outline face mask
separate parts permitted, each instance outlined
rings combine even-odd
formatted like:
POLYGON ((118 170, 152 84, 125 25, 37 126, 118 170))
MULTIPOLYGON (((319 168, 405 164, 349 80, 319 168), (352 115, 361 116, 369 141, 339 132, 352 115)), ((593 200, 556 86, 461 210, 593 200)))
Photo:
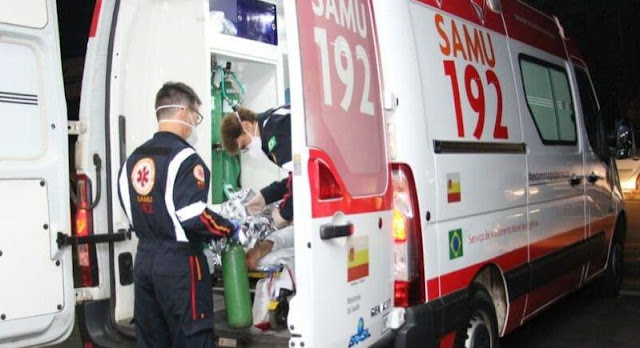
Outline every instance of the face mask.
MULTIPOLYGON (((196 125, 193 124, 189 122, 182 121, 182 120, 171 119, 169 120, 162 120, 157 123, 176 123, 184 125, 190 128, 190 133, 189 137, 191 137, 195 132, 196 125)), ((171 105, 166 105, 160 106, 156 108, 156 112, 163 109, 172 108, 177 108, 186 109, 188 108, 184 106, 179 104, 169 104, 171 105)))
POLYGON ((263 152, 262 153, 261 143, 261 139, 259 136, 256 136, 252 137, 252 140, 247 147, 247 151, 250 156, 254 158, 257 158, 261 156, 263 152))
MULTIPOLYGON (((242 128, 247 134, 251 136, 251 141, 246 147, 243 152, 245 152, 249 155, 254 158, 258 158, 262 155, 261 142, 261 138, 257 134, 257 124, 254 129, 254 133, 252 136, 246 129, 242 128)), ((242 124, 242 120, 237 112, 235 114, 240 124, 242 124)))
POLYGON ((187 140, 188 143, 193 147, 195 147, 198 141, 198 138, 197 133, 194 128, 187 140))
POLYGON ((187 122, 185 122, 181 120, 176 120, 170 119, 172 120, 161 120, 157 123, 178 123, 186 126, 190 128, 191 132, 191 134, 195 133, 195 126, 187 122))

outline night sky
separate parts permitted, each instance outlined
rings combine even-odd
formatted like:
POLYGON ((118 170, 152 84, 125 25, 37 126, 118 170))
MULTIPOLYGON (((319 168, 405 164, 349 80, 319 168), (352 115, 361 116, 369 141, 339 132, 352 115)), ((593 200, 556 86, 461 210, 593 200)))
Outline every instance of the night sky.
POLYGON ((543 11, 557 16, 571 39, 575 40, 582 52, 589 67, 599 98, 605 122, 609 127, 613 127, 614 119, 621 117, 627 117, 635 123, 636 127, 640 126, 640 0, 525 0, 543 11))

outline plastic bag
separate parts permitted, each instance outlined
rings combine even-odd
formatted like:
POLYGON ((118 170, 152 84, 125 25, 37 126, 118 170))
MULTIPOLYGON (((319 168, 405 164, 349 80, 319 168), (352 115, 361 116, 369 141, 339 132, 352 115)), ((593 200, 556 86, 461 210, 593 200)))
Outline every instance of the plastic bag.
POLYGON ((269 325, 269 312, 268 308, 270 300, 270 296, 268 286, 269 278, 265 278, 259 280, 256 285, 255 292, 254 301, 252 309, 253 321, 253 325, 258 328, 264 330, 268 329, 269 325))
MULTIPOLYGON (((253 321, 253 325, 257 328, 264 330, 270 329, 269 316, 269 305, 272 300, 277 300, 282 289, 287 289, 291 295, 295 294, 295 282, 293 273, 285 264, 280 272, 272 272, 265 278, 258 281, 256 285, 255 292, 254 301, 252 309, 253 321)), ((290 300, 291 296, 289 296, 286 301, 290 300)))

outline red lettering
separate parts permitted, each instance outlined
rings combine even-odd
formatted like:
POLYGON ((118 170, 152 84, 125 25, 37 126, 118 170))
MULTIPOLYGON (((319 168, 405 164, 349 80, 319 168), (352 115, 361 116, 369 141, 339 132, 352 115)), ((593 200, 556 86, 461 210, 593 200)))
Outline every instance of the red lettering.
POLYGON ((141 211, 145 214, 154 214, 154 212, 153 205, 151 204, 144 203, 140 203, 139 206, 141 211))
POLYGON ((484 66, 485 62, 485 57, 483 53, 481 35, 480 31, 478 29, 474 29, 473 33, 474 33, 473 39, 472 39, 466 26, 463 25, 465 40, 467 48, 469 59, 477 63, 481 62, 484 66))
POLYGON ((469 64, 465 70, 465 87, 469 103, 473 110, 478 114, 478 118, 473 136, 479 140, 481 138, 484 127, 485 119, 485 98, 483 86, 478 72, 473 65, 469 64), (478 92, 477 96, 474 95, 471 84, 474 81, 478 92))
POLYGON ((444 21, 444 17, 440 14, 436 14, 435 17, 435 23, 438 33, 441 37, 442 41, 439 46, 441 51, 443 55, 448 56, 451 54, 451 49, 449 40, 445 31, 443 27, 444 21))
POLYGON ((486 40, 482 40, 482 46, 484 54, 484 56, 488 64, 491 68, 495 67, 495 55, 491 39, 489 33, 485 33, 486 35, 487 40, 491 55, 490 59, 488 53, 485 41, 486 40))
POLYGON ((464 137, 464 131, 463 118, 461 104, 459 88, 457 77, 457 74, 454 61, 450 60, 446 60, 443 62, 444 66, 445 75, 449 76, 451 80, 454 99, 454 104, 455 110, 458 136, 462 138, 464 137))
POLYGON ((494 138, 499 139, 508 139, 508 128, 502 125, 502 115, 503 109, 501 88, 499 80, 496 74, 492 70, 488 70, 486 73, 487 81, 489 85, 493 85, 495 87, 497 96, 497 110, 496 121, 493 134, 494 138))
MULTIPOLYGON (((480 140, 483 132, 486 116, 486 102, 483 83, 477 70, 473 65, 468 64, 465 69, 464 82, 465 80, 465 91, 470 106, 478 115, 477 121, 473 135, 476 139, 480 140), (471 84, 475 83, 475 88, 471 84)), ((449 77, 452 85, 452 89, 458 137, 464 138, 464 117, 463 117, 457 73, 455 63, 452 59, 443 61, 445 75, 449 77)), ((502 124, 503 105, 501 88, 499 80, 497 76, 493 70, 486 70, 487 85, 493 85, 496 90, 497 102, 497 109, 495 125, 493 135, 494 139, 508 139, 508 128, 502 124)))
POLYGON ((452 19, 451 23, 452 27, 453 45, 453 53, 454 57, 458 57, 458 52, 462 52, 462 57, 466 60, 468 60, 465 51, 460 35, 454 21, 452 19))

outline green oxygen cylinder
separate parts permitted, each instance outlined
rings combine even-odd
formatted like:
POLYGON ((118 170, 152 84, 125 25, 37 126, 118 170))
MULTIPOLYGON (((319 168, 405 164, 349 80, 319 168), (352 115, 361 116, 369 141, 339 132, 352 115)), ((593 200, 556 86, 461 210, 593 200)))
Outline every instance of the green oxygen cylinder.
POLYGON ((234 328, 243 328, 251 326, 253 321, 247 269, 245 258, 245 253, 243 247, 236 242, 230 242, 228 249, 224 251, 222 257, 224 292, 228 324, 234 328))

